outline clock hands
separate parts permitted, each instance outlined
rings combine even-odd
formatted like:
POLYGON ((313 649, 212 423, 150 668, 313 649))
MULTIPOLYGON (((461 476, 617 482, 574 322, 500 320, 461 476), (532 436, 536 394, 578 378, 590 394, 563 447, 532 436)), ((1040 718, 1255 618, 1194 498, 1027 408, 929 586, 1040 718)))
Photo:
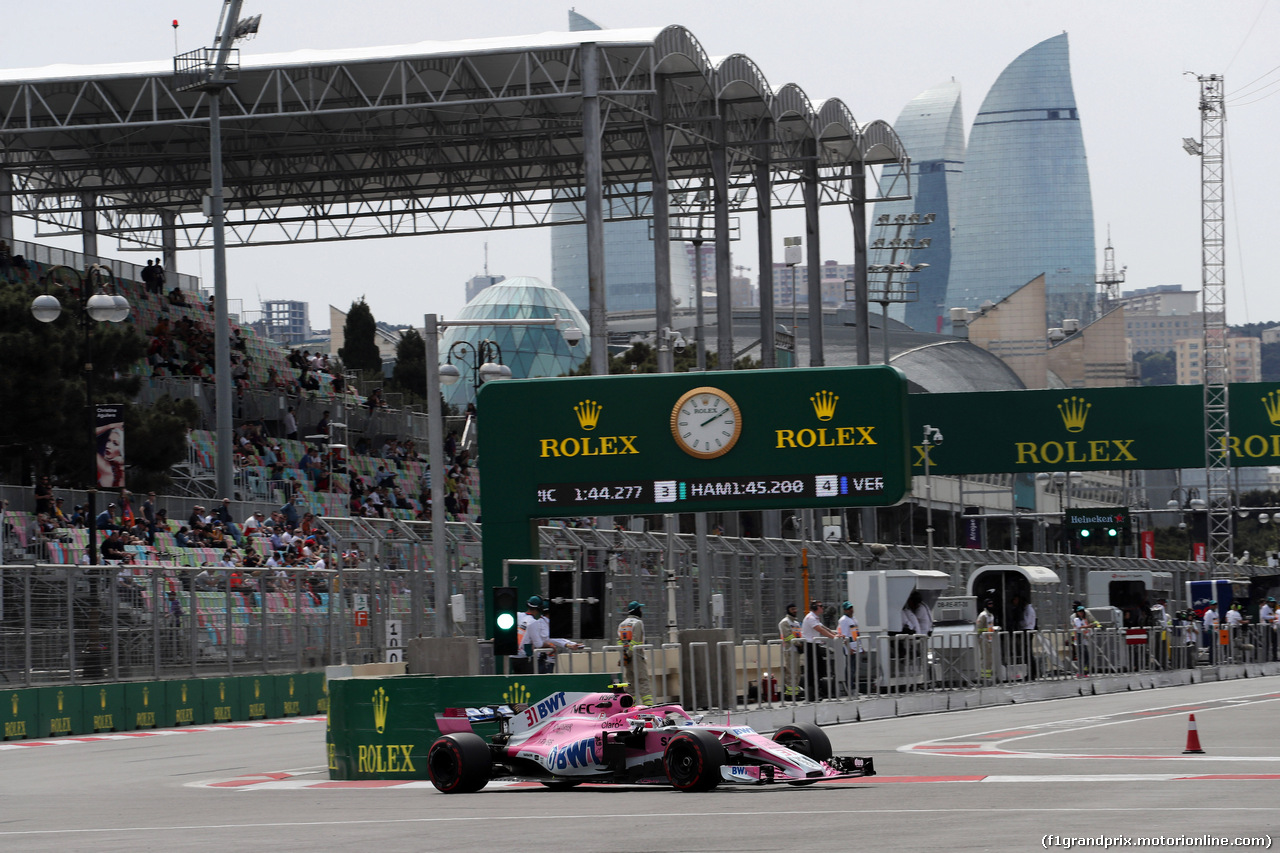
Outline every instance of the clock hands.
POLYGON ((715 414, 710 418, 700 424, 700 426, 705 426, 711 423, 721 417, 731 409, 727 408, 715 414))

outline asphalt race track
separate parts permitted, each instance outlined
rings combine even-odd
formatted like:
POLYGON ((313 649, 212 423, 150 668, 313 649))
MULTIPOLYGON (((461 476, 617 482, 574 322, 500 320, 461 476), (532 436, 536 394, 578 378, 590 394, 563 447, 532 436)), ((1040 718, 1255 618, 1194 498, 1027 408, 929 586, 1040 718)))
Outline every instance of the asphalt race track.
POLYGON ((317 718, 96 739, 76 738, 0 744, 0 851, 270 851, 609 851, 779 851, 790 849, 1013 851, 1044 849, 1045 836, 1092 837, 1185 836, 1185 843, 1147 845, 1178 850, 1216 850, 1228 845, 1195 841, 1204 836, 1229 839, 1280 836, 1280 678, 1256 678, 828 727, 837 753, 874 755, 880 777, 802 788, 725 786, 706 794, 685 794, 654 788, 586 787, 565 791, 498 783, 475 795, 442 796, 426 783, 330 783, 324 770, 324 723, 317 718), (1183 756, 1190 713, 1195 713, 1204 755, 1183 756))

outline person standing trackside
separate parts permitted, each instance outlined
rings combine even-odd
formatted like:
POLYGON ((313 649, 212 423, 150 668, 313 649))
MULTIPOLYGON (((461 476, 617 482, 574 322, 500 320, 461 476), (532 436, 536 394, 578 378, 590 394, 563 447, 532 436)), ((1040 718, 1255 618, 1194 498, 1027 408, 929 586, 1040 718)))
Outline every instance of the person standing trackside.
POLYGON ((810 702, 817 698, 828 698, 826 681, 827 675, 825 638, 836 638, 836 633, 821 623, 822 605, 821 601, 815 599, 810 602, 809 610, 802 623, 801 636, 805 643, 806 659, 806 697, 810 702))
POLYGON ((642 604, 634 600, 628 603, 628 615, 618 626, 618 643, 622 648, 621 666, 623 678, 631 687, 631 693, 641 705, 654 705, 649 669, 644 648, 639 648, 645 644, 644 628, 642 618, 642 604))
POLYGON ((1275 597, 1268 597, 1259 609, 1259 622, 1262 633, 1262 643, 1265 661, 1275 661, 1277 657, 1277 623, 1278 623, 1276 601, 1275 597))
POLYGON ((840 618, 837 625, 837 631, 844 643, 844 648, 847 660, 847 677, 848 691, 851 696, 856 694, 857 676, 858 665, 862 649, 858 629, 858 622, 854 613, 854 608, 852 602, 844 601, 842 606, 843 614, 840 618))
POLYGON ((536 649, 543 648, 547 638, 543 635, 541 617, 544 602, 540 596, 534 595, 527 600, 527 610, 517 616, 517 654, 510 657, 512 674, 532 674, 534 670, 533 663, 536 649))
POLYGON ((980 675, 982 679, 993 680, 995 673, 995 647, 993 635, 999 630, 994 612, 994 600, 989 598, 984 601, 984 608, 978 615, 975 621, 975 630, 978 634, 977 639, 980 664, 980 675))
POLYGON ((800 634, 802 625, 797 616, 797 604, 791 603, 786 606, 785 614, 778 624, 779 635, 783 645, 782 650, 784 683, 784 696, 789 699, 796 699, 799 693, 800 653, 803 643, 800 634))

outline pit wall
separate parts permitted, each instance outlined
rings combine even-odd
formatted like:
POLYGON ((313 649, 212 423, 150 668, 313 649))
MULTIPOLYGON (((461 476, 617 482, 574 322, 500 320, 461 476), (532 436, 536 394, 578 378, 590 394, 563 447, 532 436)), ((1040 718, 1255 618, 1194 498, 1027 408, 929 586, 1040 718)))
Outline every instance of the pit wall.
POLYGON ((0 690, 0 726, 4 741, 255 720, 328 713, 329 702, 324 674, 320 672, 101 684, 71 685, 0 690))
MULTIPOLYGON (((568 675, 459 676, 451 677, 417 675, 329 678, 330 709, 326 734, 330 779, 338 780, 428 780, 426 753, 439 734, 434 716, 449 707, 476 707, 498 704, 510 705, 541 701, 560 692, 592 692, 606 690, 615 677, 607 673, 568 675)), ((486 737, 497 732, 497 724, 477 724, 474 731, 486 737)))

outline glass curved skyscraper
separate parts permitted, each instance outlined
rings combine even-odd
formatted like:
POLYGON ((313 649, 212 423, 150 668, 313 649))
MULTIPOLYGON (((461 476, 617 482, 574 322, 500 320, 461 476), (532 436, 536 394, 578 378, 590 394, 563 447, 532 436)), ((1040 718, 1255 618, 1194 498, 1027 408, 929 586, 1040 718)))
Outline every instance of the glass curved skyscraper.
POLYGON ((986 97, 971 129, 959 199, 954 218, 953 246, 946 307, 978 308, 986 299, 996 302, 1042 273, 1046 276, 1048 323, 1058 327, 1064 317, 1074 317, 1086 323, 1094 319, 1095 269, 1094 225, 1086 155, 1070 75, 1067 34, 1063 33, 1037 44, 1014 60, 1001 74, 986 97))
POLYGON ((590 356, 590 334, 586 320, 564 293, 534 277, 514 277, 484 289, 459 312, 457 320, 551 318, 557 314, 583 331, 582 341, 572 348, 567 344, 561 332, 551 325, 511 326, 449 326, 440 341, 439 358, 441 364, 449 358, 450 350, 458 341, 466 341, 472 346, 461 348, 453 360, 463 374, 457 384, 441 387, 446 401, 453 405, 464 406, 475 398, 474 356, 471 348, 486 340, 496 342, 501 351, 502 362, 511 369, 513 378, 554 377, 572 372, 590 356))
MULTIPOLYGON (((901 214, 935 214, 934 224, 918 226, 912 233, 904 232, 902 236, 931 240, 929 248, 911 253, 911 263, 928 263, 929 267, 908 277, 916 286, 918 301, 891 306, 890 314, 918 331, 937 332, 949 306, 945 304, 951 261, 951 207, 955 204, 964 163, 965 147, 960 85, 954 79, 930 88, 909 102, 894 124, 894 129, 910 154, 913 199, 875 204, 873 222, 886 213, 892 219, 901 214)), ((901 170, 895 165, 884 167, 880 179, 881 191, 887 194, 896 190, 901 170)), ((868 257, 870 264, 888 264, 891 259, 891 250, 872 248, 868 257)), ((896 229, 892 227, 873 227, 870 239, 884 238, 886 243, 894 238, 896 229)))

